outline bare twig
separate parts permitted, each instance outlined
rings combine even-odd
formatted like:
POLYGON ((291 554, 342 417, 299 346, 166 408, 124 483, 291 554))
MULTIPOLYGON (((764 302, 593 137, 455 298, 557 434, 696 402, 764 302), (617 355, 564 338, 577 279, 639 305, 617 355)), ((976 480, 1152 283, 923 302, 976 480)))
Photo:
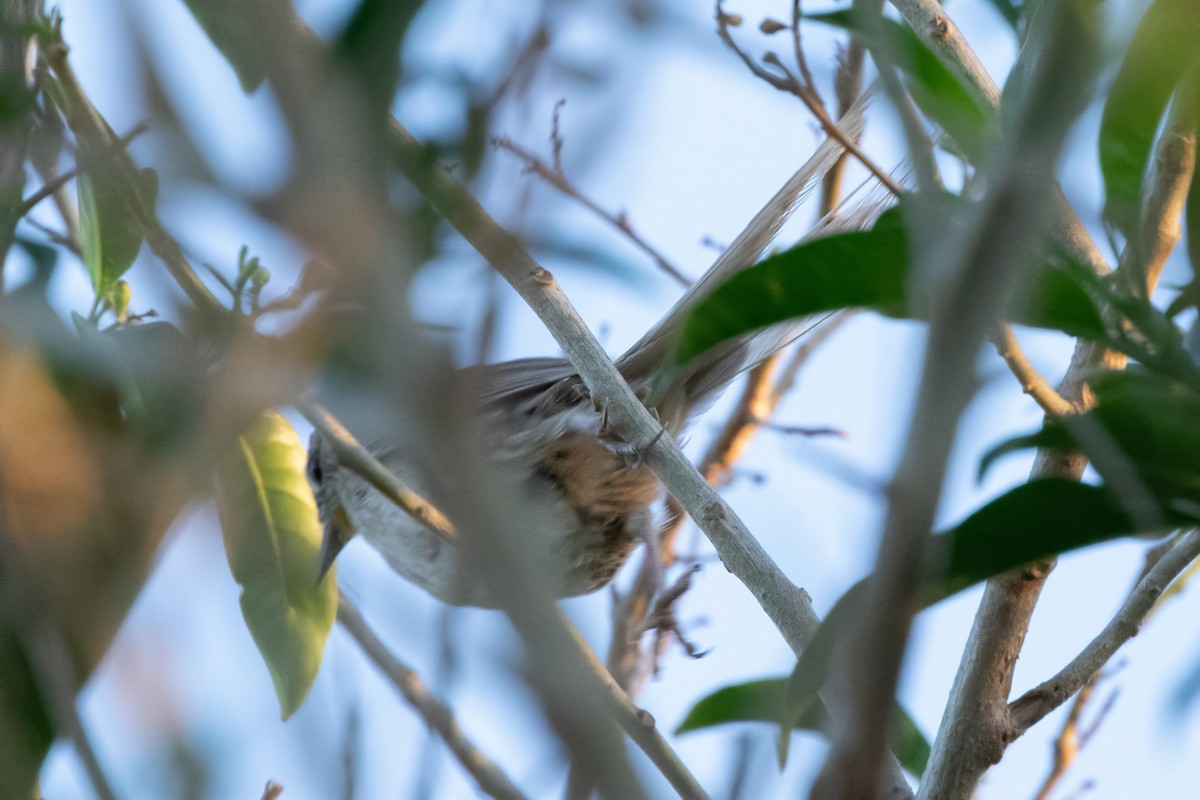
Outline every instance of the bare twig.
POLYGON ((575 200, 595 215, 622 233, 628 240, 645 253, 654 261, 657 267, 686 288, 692 282, 664 256, 633 229, 626 214, 622 212, 613 213, 604 209, 575 186, 566 176, 561 167, 561 140, 557 135, 557 123, 552 137, 554 165, 548 165, 506 137, 493 138, 494 145, 515 155, 526 165, 526 170, 538 176, 560 192, 575 200))
POLYGON ((1081 715, 1091 698, 1095 687, 1094 683, 1089 682, 1077 694, 1059 735, 1055 740, 1052 766, 1050 772, 1037 793, 1036 800, 1047 800, 1051 792, 1059 782, 1076 758, 1082 746, 1079 727, 1081 715))
POLYGON ((409 487, 365 449, 340 422, 322 406, 310 400, 302 398, 296 404, 297 408, 321 435, 333 445, 339 464, 355 473, 413 519, 444 541, 453 544, 455 540, 454 529, 448 519, 434 506, 409 487))
POLYGON ((1174 579, 1200 555, 1200 532, 1193 530, 1180 539, 1146 574, 1110 622, 1074 659, 1055 675, 1010 704, 1011 722, 1014 734, 1019 735, 1059 706, 1089 682, 1112 657, 1122 645, 1138 633, 1144 619, 1174 579))
POLYGON ((671 784, 681 798, 707 798, 706 794, 657 728, 654 718, 646 711, 637 707, 609 673, 575 628, 563 619, 564 623, 586 657, 588 667, 601 681, 605 689, 606 702, 617 721, 635 743, 639 746, 671 784))
POLYGON ((431 695, 418 675, 391 653, 375 634, 355 607, 344 595, 339 595, 338 620, 372 662, 384 673, 409 704, 445 742, 449 750, 485 793, 492 797, 519 800, 524 797, 499 766, 479 750, 462 732, 451 710, 431 695))
POLYGON ((859 161, 877 180, 897 197, 904 193, 903 188, 888 174, 877 165, 858 145, 854 138, 846 136, 828 114, 822 103, 771 54, 765 59, 784 73, 782 77, 771 72, 760 65, 736 44, 729 30, 729 16, 722 11, 718 2, 716 14, 717 32, 722 41, 737 55, 754 75, 778 90, 792 94, 802 101, 826 134, 840 144, 859 161))
POLYGON ((69 234, 63 233, 55 230, 35 219, 27 219, 24 221, 42 232, 53 242, 65 248, 77 256, 82 257, 82 251, 80 246, 75 238, 69 234))
POLYGON ((990 338, 996 349, 1020 384, 1023 392, 1031 397, 1049 416, 1056 417, 1075 413, 1079 410, 1057 392, 1029 361, 1009 325, 1002 323, 990 338))
POLYGON ((74 178, 86 172, 107 157, 111 158, 115 154, 124 150, 139 136, 149 130, 149 125, 146 121, 138 124, 116 142, 111 148, 109 153, 100 155, 97 159, 78 163, 76 167, 53 177, 45 182, 40 188, 22 201, 18 211, 18 216, 24 216, 41 202, 52 195, 74 178))
POLYGON ((792 0, 792 19, 791 30, 794 55, 798 69, 806 89, 811 95, 815 102, 824 107, 824 104, 808 66, 802 43, 801 32, 801 22, 802 12, 800 0, 792 0))

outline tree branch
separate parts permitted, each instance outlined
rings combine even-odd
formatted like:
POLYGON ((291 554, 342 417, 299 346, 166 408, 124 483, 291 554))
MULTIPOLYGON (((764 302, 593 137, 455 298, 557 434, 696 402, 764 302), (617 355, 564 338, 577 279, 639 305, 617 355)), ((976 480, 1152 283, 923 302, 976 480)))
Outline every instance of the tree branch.
POLYGON ((512 782, 500 767, 476 747, 461 730, 452 711, 430 694, 421 678, 387 649, 349 599, 339 593, 337 619, 342 626, 359 645, 367 656, 384 674, 409 704, 422 718, 428 727, 439 735, 467 773, 472 776, 482 791, 492 797, 508 800, 522 800, 525 796, 512 782))
POLYGON ((716 14, 718 36, 737 55, 754 75, 778 90, 794 95, 800 99, 817 121, 826 135, 838 143, 862 163, 864 167, 894 195, 898 197, 904 193, 903 188, 871 159, 858 145, 854 137, 846 135, 832 119, 818 97, 803 85, 774 58, 769 61, 784 73, 783 77, 773 74, 755 61, 737 45, 729 31, 730 17, 722 11, 718 0, 716 14))
MULTIPOLYGON (((98 162, 94 160, 89 162, 80 161, 75 168, 70 169, 45 181, 41 187, 23 200, 18 208, 18 216, 24 216, 36 206, 44 200, 57 192, 71 180, 84 173, 98 162)), ((109 157, 124 150, 138 137, 149 129, 148 123, 142 122, 135 126, 115 143, 107 155, 109 157)), ((105 155, 99 156, 102 160, 105 155)))
POLYGON ((1014 334, 1010 325, 1002 323, 990 338, 998 354, 1002 357, 1012 373, 1017 379, 1024 393, 1028 395, 1051 417, 1058 417, 1078 412, 1076 406, 1061 396, 1035 368, 1029 361, 1014 334))
POLYGON ((298 410, 333 447, 339 464, 353 472, 377 490, 407 515, 444 541, 452 544, 456 541, 452 524, 438 509, 409 487, 393 472, 384 466, 324 407, 308 399, 302 398, 295 404, 298 410))
POLYGON ((690 286, 692 281, 654 247, 634 231, 625 213, 612 213, 602 208, 569 181, 557 160, 555 166, 547 165, 531 153, 525 150, 506 137, 499 137, 492 140, 496 146, 513 154, 525 164, 527 170, 538 176, 560 192, 572 198, 627 237, 634 245, 650 257, 660 269, 684 287, 690 286))
POLYGON ((1139 632, 1143 621, 1175 578, 1200 556, 1200 531, 1193 530, 1181 538, 1144 576, 1109 623, 1074 659, 1055 675, 1011 703, 1009 707, 1014 737, 1021 735, 1091 681, 1125 643, 1139 632))
MULTIPOLYGON (((926 257, 932 260, 928 274, 949 276, 936 292, 918 395, 904 451, 889 488, 889 502, 877 559, 859 623, 849 634, 832 675, 847 686, 851 712, 836 724, 835 744, 813 790, 813 798, 861 798, 876 794, 901 666, 913 617, 919 606, 920 579, 957 423, 974 391, 976 359, 986 331, 1015 288, 1022 270, 1038 250, 1045 211, 1045 197, 1066 131, 1081 109, 1092 75, 1091 54, 1062 46, 1079 38, 1079 21, 1067 10, 1055 10, 1040 41, 1023 53, 1041 68, 1014 111, 1012 131, 987 164, 988 190, 962 233, 926 257)), ((937 224, 936 209, 930 207, 918 223, 937 224)))
MULTIPOLYGON (((987 585, 947 705, 919 797, 940 800, 969 796, 988 767, 998 762, 1016 735, 1009 703, 1013 671, 1044 583, 1055 564, 1052 560, 992 579, 987 585)), ((1148 186, 1153 187, 1143 206, 1141 230, 1149 237, 1127 251, 1120 270, 1135 270, 1135 280, 1159 274, 1152 263, 1133 260, 1133 253, 1150 253, 1162 258, 1173 248, 1179 229, 1161 223, 1160 216, 1179 213, 1178 197, 1187 194, 1195 159, 1178 148, 1181 143, 1194 148, 1195 119, 1188 107, 1175 104, 1159 147, 1182 157, 1156 160, 1148 186)), ((1097 367, 1123 369, 1125 357, 1080 339, 1058 394, 1084 412, 1094 403, 1085 382, 1097 367)), ((1080 480, 1087 462, 1080 453, 1066 454, 1038 450, 1030 480, 1051 477, 1080 480)), ((1154 289, 1152 283, 1145 286, 1148 293, 1154 289)))
MULTIPOLYGON (((993 114, 993 124, 999 125, 1000 90, 951 18, 938 0, 889 0, 920 38, 956 76, 965 88, 974 94, 993 114)), ((1055 181, 1051 186, 1050 209, 1054 234, 1066 245, 1074 256, 1091 265, 1098 274, 1108 274, 1111 269, 1063 194, 1060 185, 1055 181)))

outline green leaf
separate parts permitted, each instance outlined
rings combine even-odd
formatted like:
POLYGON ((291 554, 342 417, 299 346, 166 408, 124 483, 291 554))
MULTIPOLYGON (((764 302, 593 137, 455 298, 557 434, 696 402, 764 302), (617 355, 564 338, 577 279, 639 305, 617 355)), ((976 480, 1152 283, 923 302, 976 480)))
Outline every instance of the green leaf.
POLYGON ((191 13, 214 45, 224 56, 237 75, 243 90, 247 93, 253 92, 266 78, 267 58, 256 27, 244 24, 249 8, 242 0, 184 0, 191 13))
MULTIPOLYGON (((777 725, 788 682, 787 678, 757 680, 724 687, 701 699, 694 705, 675 732, 680 734, 724 724, 742 722, 764 722, 777 725)), ((923 775, 931 750, 928 740, 903 708, 897 707, 891 746, 904 768, 915 775, 923 775)), ((793 728, 825 735, 831 721, 826 709, 819 700, 808 704, 803 713, 794 721, 793 728)))
MULTIPOLYGON (((1084 452, 1108 485, 1125 486, 1135 476, 1161 506, 1185 508, 1200 505, 1200 425, 1200 390, 1162 375, 1139 370, 1106 373, 1092 381, 1092 388, 1097 398, 1097 405, 1083 417, 1050 421, 1038 432, 1014 438, 995 447, 982 458, 980 475, 1002 455, 1031 447, 1084 452)), ((1146 509, 1147 513, 1160 513, 1159 509, 1146 509)))
POLYGON ((1170 98, 1178 83, 1200 54, 1196 44, 1200 39, 1200 4, 1192 0, 1156 0, 1141 20, 1105 104, 1099 137, 1099 157, 1107 194, 1106 217, 1128 237, 1137 223, 1141 201, 1142 185, 1158 129, 1170 98))
MULTIPOLYGON (((1088 485, 1064 479, 1046 479, 1028 482, 989 502, 950 531, 934 536, 918 595, 923 608, 993 576, 1070 551, 1120 537, 1151 531, 1138 529, 1118 496, 1106 487, 1088 485)), ((869 588, 868 578, 854 585, 842 596, 816 630, 790 678, 782 718, 786 727, 802 714, 826 681, 836 644, 864 613, 869 588)), ((1164 521, 1170 525, 1190 523, 1194 517, 1168 512, 1164 521)))
POLYGON ((991 134, 991 120, 994 114, 980 99, 973 95, 909 27, 889 19, 880 18, 877 36, 865 29, 857 13, 847 10, 808 15, 804 18, 850 31, 872 51, 880 51, 902 71, 909 90, 918 107, 949 134, 967 157, 976 162, 986 153, 991 134))
POLYGON ((305 476, 305 449, 286 418, 275 412, 266 412, 237 442, 236 452, 230 453, 216 476, 217 496, 226 551, 233 576, 242 587, 241 603, 244 619, 272 677, 284 720, 298 709, 316 678, 327 636, 335 618, 337 601, 336 581, 332 574, 315 584, 322 532, 318 520, 315 502, 305 476))
MULTIPOLYGON (((755 267, 737 273, 698 303, 683 322, 676 358, 680 365, 723 341, 782 321, 844 308, 865 307, 893 316, 926 317, 923 299, 906 296, 911 266, 908 238, 903 221, 903 206, 886 211, 871 230, 843 233, 806 242, 768 258, 755 267)), ((1017 323, 1063 331, 1069 335, 1100 339, 1107 334, 1094 300, 1076 280, 1080 267, 1062 257, 1052 257, 1032 268, 1025 289, 1018 291, 1008 318, 1017 323)), ((949 203, 948 208, 966 209, 962 200, 949 203)))
POLYGON ((849 307, 867 306, 899 312, 904 296, 908 257, 907 237, 897 209, 885 213, 872 230, 851 232, 814 240, 768 258, 754 268, 737 273, 698 304, 684 321, 677 361, 682 364, 720 342, 768 325, 811 314, 849 307))
POLYGON ((987 0, 1006 22, 1015 30, 1019 30, 1025 4, 1011 0, 987 0))
POLYGON ((378 111, 384 114, 390 106, 400 74, 400 57, 401 43, 413 19, 423 4, 423 0, 359 0, 358 5, 340 36, 331 44, 334 57, 353 74, 357 84, 378 111))
POLYGON ((139 252, 143 241, 143 231, 115 183, 116 175, 110 170, 96 170, 94 174, 81 174, 77 182, 80 223, 80 248, 97 296, 105 295, 115 282, 131 267, 139 252))

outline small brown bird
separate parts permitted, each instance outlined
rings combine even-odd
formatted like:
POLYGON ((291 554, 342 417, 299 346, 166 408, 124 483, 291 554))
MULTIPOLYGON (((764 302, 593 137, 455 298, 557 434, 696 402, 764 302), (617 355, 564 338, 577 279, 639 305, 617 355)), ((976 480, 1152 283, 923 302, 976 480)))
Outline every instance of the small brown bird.
MULTIPOLYGON (((571 363, 561 358, 537 358, 469 368, 460 373, 480 400, 487 440, 485 448, 533 523, 528 534, 544 541, 528 550, 544 560, 531 573, 543 576, 557 598, 594 592, 612 579, 636 545, 652 534, 655 523, 651 508, 660 493, 656 476, 604 431, 603 415, 595 409, 571 363)), ((803 322, 780 326, 723 343, 662 379, 681 322, 697 301, 734 273, 756 263, 804 194, 818 183, 843 150, 827 139, 766 205, 711 268, 658 323, 615 363, 632 388, 653 407, 668 434, 675 436, 741 372, 792 341, 803 329, 803 322)), ((387 560, 394 570, 449 604, 495 606, 481 582, 460 579, 456 546, 418 523, 355 474, 338 464, 330 443, 315 433, 310 444, 309 473, 326 533, 326 566, 355 531, 362 534, 387 560)), ((398 434, 364 443, 380 461, 419 493, 425 493, 413 443, 398 434)), ((872 203, 822 222, 814 234, 825 234, 870 222, 881 206, 872 203)), ((862 129, 862 107, 855 107, 841 122, 842 129, 853 138, 862 129)))

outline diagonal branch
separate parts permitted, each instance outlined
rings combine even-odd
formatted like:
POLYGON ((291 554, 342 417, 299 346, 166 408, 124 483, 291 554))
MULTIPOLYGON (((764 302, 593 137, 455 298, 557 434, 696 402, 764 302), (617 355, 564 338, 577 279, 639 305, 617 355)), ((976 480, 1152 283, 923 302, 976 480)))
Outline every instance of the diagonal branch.
POLYGON ((1029 361, 1014 334, 1010 325, 1002 323, 992 335, 991 340, 997 352, 1003 359, 1020 384, 1023 392, 1031 397, 1049 416, 1058 417, 1078 412, 1077 407, 1059 394, 1029 361))
POLYGON ((559 162, 560 139, 555 138, 555 165, 548 165, 506 137, 493 138, 494 145, 515 155, 525 164, 526 169, 544 180, 551 186, 579 203, 595 215, 622 233, 636 246, 652 259, 659 268, 682 286, 688 287, 692 282, 672 263, 633 229, 626 214, 622 212, 614 213, 605 210, 580 190, 567 178, 559 162))
POLYGON ((407 515, 444 541, 452 544, 456 541, 453 526, 442 512, 409 487, 394 473, 383 465, 324 407, 307 399, 302 399, 296 403, 297 409, 323 437, 333 445, 339 463, 363 479, 407 515))
POLYGON ((810 91, 772 56, 769 61, 784 73, 782 77, 771 72, 759 64, 737 45, 729 31, 730 17, 722 11, 718 2, 716 16, 718 36, 743 62, 754 75, 780 91, 792 94, 800 99, 809 110, 825 133, 849 152, 884 186, 898 198, 904 193, 903 188, 862 150, 853 137, 846 135, 833 120, 815 93, 810 91))
MULTIPOLYGON (((71 180, 86 172, 99 162, 96 158, 89 161, 80 161, 75 168, 70 169, 49 179, 37 190, 22 201, 18 209, 18 216, 24 216, 41 202, 52 195, 64 186, 71 180)), ((115 143, 111 147, 108 153, 103 153, 97 158, 102 160, 124 150, 138 137, 149 129, 148 123, 142 122, 135 126, 115 143)))
POLYGON ((487 756, 462 732, 452 711, 430 694, 424 683, 416 673, 387 649, 349 599, 340 593, 337 616, 342 626, 359 645, 367 657, 379 668, 431 730, 438 734, 467 773, 473 777, 481 790, 491 797, 507 800, 522 800, 525 796, 512 782, 500 767, 487 756))
POLYGON ((1012 721, 1014 737, 1022 734, 1090 682, 1126 642, 1138 634, 1144 620, 1176 577, 1200 556, 1200 531, 1193 530, 1181 538, 1144 576, 1109 623, 1074 659, 1055 675, 1011 703, 1009 707, 1012 721))

